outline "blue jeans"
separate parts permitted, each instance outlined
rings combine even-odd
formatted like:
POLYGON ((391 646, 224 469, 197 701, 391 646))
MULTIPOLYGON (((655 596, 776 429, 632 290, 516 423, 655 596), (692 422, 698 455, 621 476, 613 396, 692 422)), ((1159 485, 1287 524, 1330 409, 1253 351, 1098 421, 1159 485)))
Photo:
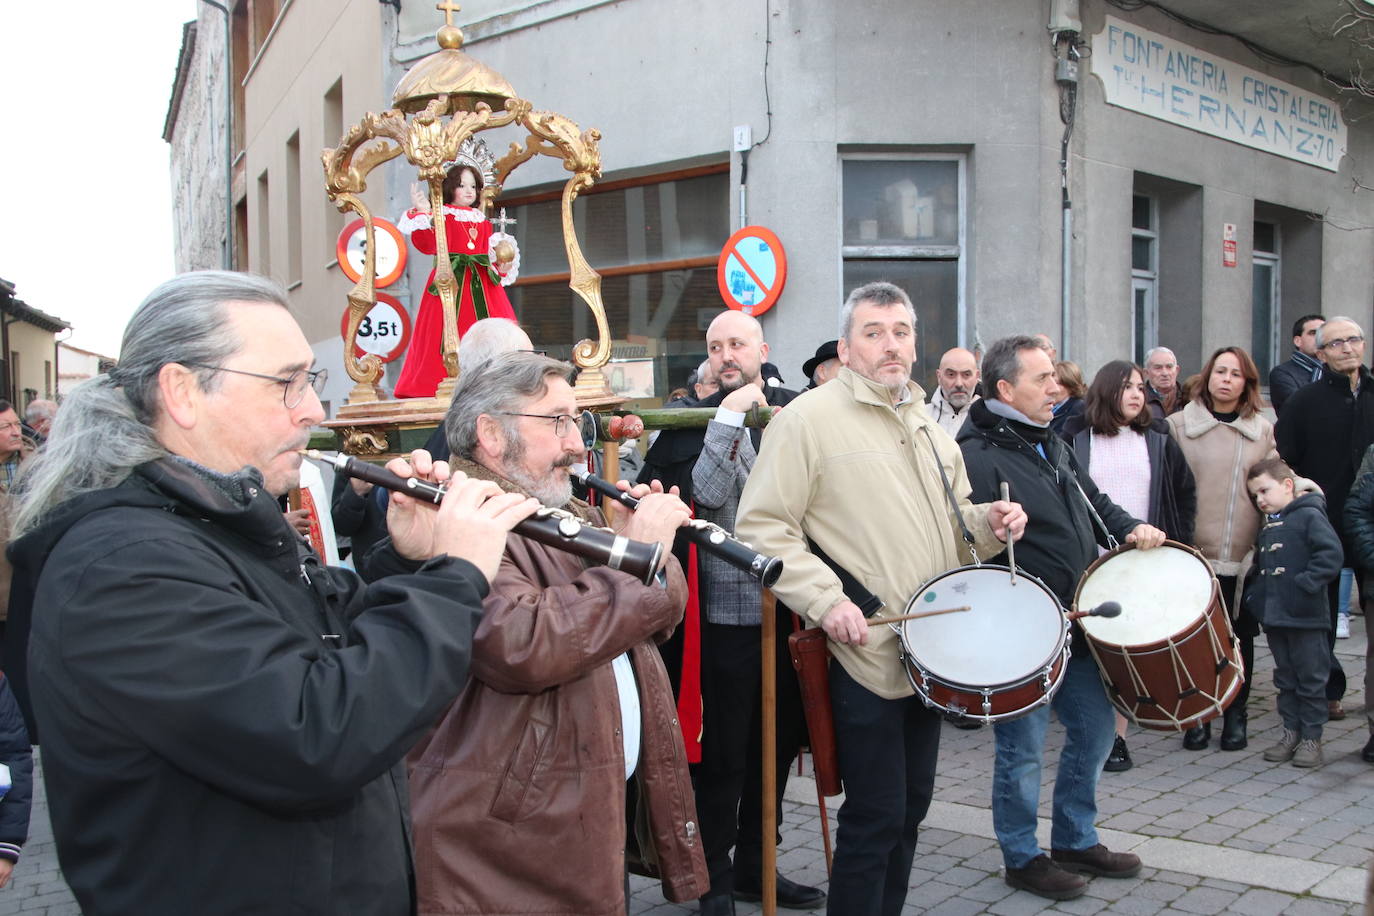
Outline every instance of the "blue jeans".
MULTIPOLYGON (((1109 702, 1096 665, 1085 648, 1071 657, 1061 686, 1050 704, 1067 732, 1060 756, 1054 791, 1051 843, 1053 849, 1081 851, 1099 843, 1094 824, 1097 812, 1095 789, 1115 736, 1114 709, 1109 702)), ((995 830, 1007 868, 1022 869, 1041 853, 1036 836, 1044 742, 1051 709, 1041 705, 1032 713, 994 727, 996 749, 992 793, 992 809, 995 830)))

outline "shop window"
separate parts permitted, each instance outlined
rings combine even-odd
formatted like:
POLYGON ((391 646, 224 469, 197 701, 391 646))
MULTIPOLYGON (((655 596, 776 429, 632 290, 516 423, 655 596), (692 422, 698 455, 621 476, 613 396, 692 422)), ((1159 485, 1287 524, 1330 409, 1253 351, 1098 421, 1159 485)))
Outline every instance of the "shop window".
POLYGON ((842 161, 842 230, 843 294, 876 279, 889 281, 907 291, 917 312, 917 373, 930 391, 942 352, 959 345, 966 337, 963 297, 963 274, 965 158, 961 156, 914 154, 901 155, 856 153, 846 154, 842 161))
POLYGON ((1132 198, 1132 227, 1131 250, 1132 286, 1131 319, 1132 336, 1131 351, 1133 361, 1138 365, 1144 366, 1146 353, 1158 345, 1159 308, 1158 285, 1158 200, 1151 196, 1136 193, 1132 198))
MULTIPOLYGON (((716 261, 730 233, 728 167, 725 163, 670 174, 604 183, 579 196, 573 207, 574 222, 585 259, 602 275, 602 296, 614 342, 613 363, 605 369, 609 378, 623 379, 622 392, 643 403, 661 403, 672 388, 680 386, 705 356, 705 324, 724 308, 716 283, 716 261)), ((508 291, 519 320, 537 347, 560 359, 569 359, 575 342, 597 336, 592 311, 568 288, 569 270, 562 238, 559 189, 497 201, 515 221, 507 230, 517 238, 521 252, 520 279, 508 291)))

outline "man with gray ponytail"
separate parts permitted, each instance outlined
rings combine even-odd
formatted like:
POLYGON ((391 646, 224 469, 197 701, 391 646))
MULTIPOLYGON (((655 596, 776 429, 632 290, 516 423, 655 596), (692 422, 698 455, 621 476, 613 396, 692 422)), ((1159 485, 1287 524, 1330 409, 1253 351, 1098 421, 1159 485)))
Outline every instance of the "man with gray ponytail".
POLYGON ((179 276, 153 291, 125 329, 120 366, 78 388, 66 400, 46 444, 16 480, 15 598, 32 618, 28 686, 44 746, 43 764, 60 864, 85 914, 209 914, 255 912, 406 914, 414 912, 413 863, 406 812, 403 755, 466 683, 473 633, 510 528, 537 506, 530 500, 455 474, 422 451, 388 465, 393 472, 451 484, 437 512, 398 495, 387 514, 394 547, 382 560, 393 574, 365 587, 348 571, 325 568, 287 527, 275 499, 296 484, 309 429, 323 419, 312 352, 277 285, 249 275, 207 271, 179 276))

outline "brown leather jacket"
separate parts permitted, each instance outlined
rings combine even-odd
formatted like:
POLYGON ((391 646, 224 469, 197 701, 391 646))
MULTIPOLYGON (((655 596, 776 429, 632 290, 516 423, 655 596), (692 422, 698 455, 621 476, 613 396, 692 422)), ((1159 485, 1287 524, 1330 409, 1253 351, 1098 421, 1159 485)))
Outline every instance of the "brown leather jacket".
MULTIPOLYGON (((682 618, 687 590, 679 565, 669 557, 666 586, 644 586, 627 573, 587 565, 575 556, 512 534, 474 639, 472 679, 429 736, 410 755, 419 914, 624 914, 626 783, 620 708, 611 660, 629 651, 641 704, 641 748, 635 775, 641 805, 647 807, 648 844, 656 854, 665 894, 670 901, 694 900, 709 888, 685 752, 669 682, 653 639, 665 639, 682 618)), ((457 459, 454 468, 518 489, 478 466, 457 459)), ((575 500, 572 508, 600 525, 600 514, 575 500)))

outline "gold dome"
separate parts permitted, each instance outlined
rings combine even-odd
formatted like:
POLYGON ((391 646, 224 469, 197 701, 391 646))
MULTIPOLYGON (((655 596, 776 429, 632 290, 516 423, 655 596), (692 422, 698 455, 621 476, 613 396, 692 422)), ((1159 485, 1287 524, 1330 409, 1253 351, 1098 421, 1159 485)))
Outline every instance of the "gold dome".
POLYGON ((518 98, 515 90, 502 75, 461 51, 462 34, 456 27, 446 26, 440 30, 439 40, 441 50, 419 61, 398 84, 393 95, 393 106, 407 112, 420 111, 438 95, 449 94, 454 110, 473 110, 478 102, 486 102, 496 111, 503 110, 506 99, 518 98))

